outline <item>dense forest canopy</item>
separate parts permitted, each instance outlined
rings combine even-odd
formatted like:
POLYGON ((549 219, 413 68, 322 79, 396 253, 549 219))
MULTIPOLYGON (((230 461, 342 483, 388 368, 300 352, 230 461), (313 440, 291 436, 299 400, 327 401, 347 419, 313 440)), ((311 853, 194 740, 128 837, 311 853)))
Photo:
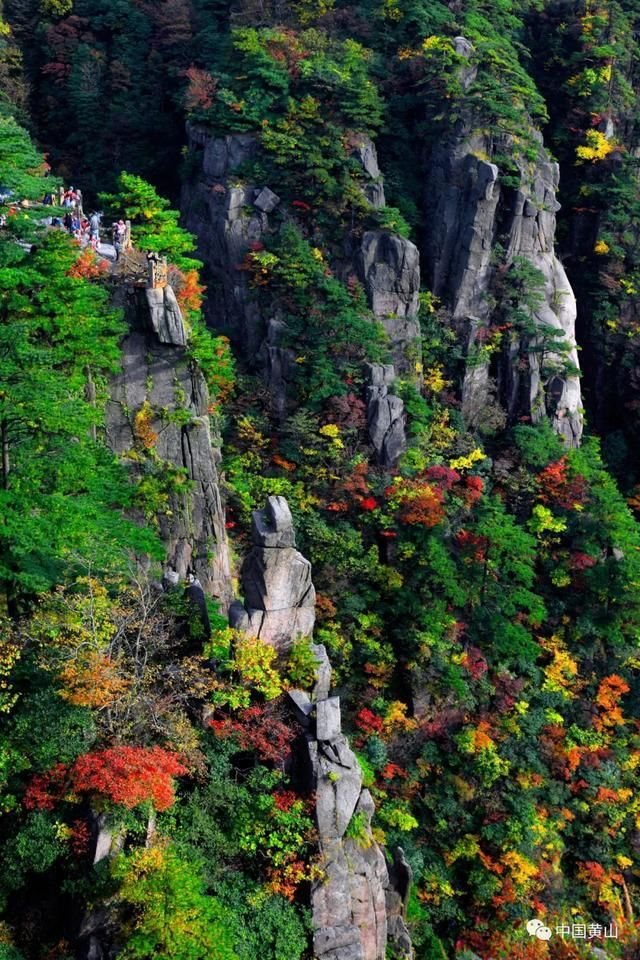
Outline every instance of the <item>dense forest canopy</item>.
POLYGON ((640 5, 634 0, 156 0, 3 0, 0 20, 0 960, 402 960, 640 957, 640 644, 640 129, 640 5))

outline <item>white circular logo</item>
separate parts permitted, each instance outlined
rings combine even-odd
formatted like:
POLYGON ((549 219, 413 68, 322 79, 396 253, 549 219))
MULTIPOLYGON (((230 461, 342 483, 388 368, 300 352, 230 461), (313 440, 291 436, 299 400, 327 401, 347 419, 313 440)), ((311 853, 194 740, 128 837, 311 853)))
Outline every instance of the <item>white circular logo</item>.
POLYGON ((526 926, 527 932, 532 936, 536 935, 538 930, 544 926, 541 920, 535 918, 530 920, 529 920, 526 926))

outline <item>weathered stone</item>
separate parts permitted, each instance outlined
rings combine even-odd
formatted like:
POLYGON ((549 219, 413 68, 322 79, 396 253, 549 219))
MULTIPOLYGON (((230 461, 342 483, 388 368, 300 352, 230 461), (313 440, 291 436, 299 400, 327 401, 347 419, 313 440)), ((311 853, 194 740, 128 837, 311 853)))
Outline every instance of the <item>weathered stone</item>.
POLYGON ((240 186, 233 182, 233 172, 254 155, 258 147, 258 140, 254 134, 235 134, 220 138, 190 124, 188 128, 190 152, 200 157, 201 173, 184 182, 181 197, 181 208, 184 225, 196 236, 198 255, 206 265, 215 281, 210 287, 205 307, 207 320, 212 327, 224 329, 250 360, 258 357, 265 331, 255 295, 245 272, 238 270, 252 244, 261 242, 268 223, 268 214, 255 204, 256 195, 269 204, 267 186, 260 191, 253 185, 240 186))
POLYGON ((187 343, 187 335, 181 310, 171 286, 168 285, 164 287, 149 288, 144 291, 149 309, 151 328, 156 334, 160 343, 184 347, 187 343))
MULTIPOLYGON (((312 770, 311 783, 315 787, 317 820, 323 879, 313 885, 311 896, 314 932, 314 956, 320 960, 386 960, 388 936, 386 891, 390 885, 386 862, 380 848, 371 835, 370 826, 374 805, 369 790, 362 790, 362 772, 345 736, 339 733, 339 699, 317 699, 316 741, 307 733, 308 756, 312 770), (355 813, 363 818, 366 843, 344 836, 355 813)), ((396 906, 400 903, 398 923, 394 922, 394 947, 400 951, 409 943, 408 951, 398 955, 412 958, 410 943, 402 915, 402 902, 396 892, 396 906)), ((329 677, 322 682, 321 694, 328 695, 329 677)), ((329 664, 323 647, 320 670, 329 664)))
POLYGON ((405 417, 404 403, 400 398, 389 394, 389 388, 395 380, 395 370, 394 365, 365 364, 365 375, 369 381, 366 389, 367 409, 367 422, 369 438, 375 450, 378 462, 387 467, 393 467, 406 449, 405 417))
POLYGON ((369 137, 361 135, 351 147, 350 155, 359 162, 367 179, 360 185, 365 197, 373 207, 378 208, 385 206, 385 198, 384 187, 379 169, 375 145, 369 137))
POLYGON ((255 545, 272 548, 295 547, 295 536, 292 516, 286 498, 279 496, 269 496, 263 510, 254 511, 252 517, 252 540, 255 545))
POLYGON ((322 844, 322 858, 320 864, 325 876, 324 880, 314 885, 311 897, 314 921, 314 953, 316 957, 329 960, 384 960, 386 953, 386 923, 384 893, 387 878, 384 859, 375 844, 365 850, 353 841, 328 840, 322 844))
MULTIPOLYGON (((183 347, 173 343, 164 343, 150 321, 148 294, 163 294, 162 309, 165 318, 169 286, 158 290, 121 289, 115 305, 124 307, 130 331, 121 345, 122 367, 110 382, 110 398, 106 411, 107 443, 120 456, 128 455, 136 443, 136 416, 145 405, 149 420, 149 428, 156 437, 154 444, 154 469, 160 469, 162 463, 185 470, 188 483, 177 485, 170 496, 169 509, 158 516, 159 531, 167 550, 166 574, 183 581, 190 572, 198 578, 205 592, 216 596, 225 608, 231 598, 231 577, 226 530, 217 469, 218 452, 212 441, 208 413, 208 391, 201 371, 187 360, 183 347), (184 417, 172 419, 166 415, 179 410, 184 417)), ((133 462, 132 470, 145 469, 145 463, 133 462)))
POLYGON ((319 768, 316 798, 316 811, 320 837, 338 838, 343 836, 352 817, 359 799, 362 785, 362 773, 356 758, 347 745, 346 738, 342 737, 346 750, 350 755, 350 766, 344 766, 331 762, 322 752, 318 760, 319 768))
POLYGON ((311 649, 316 658, 317 664, 316 677, 316 681, 312 691, 312 700, 315 702, 326 699, 329 695, 331 687, 331 681, 332 671, 330 662, 324 645, 311 644, 311 649))
POLYGON ((205 593, 199 580, 192 575, 188 575, 187 580, 187 586, 185 590, 185 595, 195 609, 202 629, 202 637, 205 641, 210 639, 211 635, 211 626, 205 593))
POLYGON ((250 635, 257 636, 281 650, 287 649, 297 637, 307 637, 312 634, 315 618, 315 592, 311 578, 311 565, 293 546, 295 541, 292 517, 285 498, 273 496, 268 498, 264 510, 254 512, 252 531, 254 546, 242 565, 241 575, 245 606, 234 603, 230 610, 230 624, 250 635))
POLYGON ((358 265, 372 310, 379 317, 414 317, 418 314, 419 302, 418 298, 420 281, 419 260, 418 250, 411 241, 382 230, 364 232, 359 253, 358 265))
MULTIPOLYGON (((227 176, 254 156, 258 146, 256 137, 252 134, 234 134, 221 138, 212 138, 201 130, 191 140, 192 145, 204 145, 204 152, 202 164, 205 176, 217 179, 221 179, 227 176)), ((191 133, 195 128, 191 127, 191 133)))
POLYGON ((341 734, 341 720, 340 697, 333 697, 328 699, 322 700, 317 703, 316 724, 316 733, 318 741, 336 741, 341 734))
POLYGON ((383 230, 373 230, 364 233, 354 258, 354 267, 363 283, 371 309, 383 326, 389 338, 389 345, 397 373, 419 380, 415 362, 419 361, 420 341, 420 330, 417 318, 419 303, 420 271, 418 250, 411 241, 383 230))
POLYGON ((93 861, 94 865, 98 863, 110 855, 114 838, 112 830, 107 826, 106 817, 100 814, 97 818, 97 831, 93 861))
POLYGON ((364 374, 370 386, 376 388, 388 387, 393 384, 396 378, 395 367, 391 364, 378 364, 364 363, 364 374))
POLYGON ((248 610, 257 610, 269 612, 287 611, 301 607, 313 607, 315 594, 311 580, 311 565, 294 547, 277 548, 254 549, 245 560, 242 570, 242 579, 245 602, 248 610))
POLYGON ((427 234, 425 238, 425 255, 431 277, 431 290, 452 309, 452 321, 470 354, 476 352, 479 331, 491 321, 491 302, 487 294, 496 268, 492 258, 496 237, 506 238, 505 261, 509 265, 523 258, 540 272, 544 282, 540 304, 532 310, 532 324, 541 331, 540 337, 521 330, 519 340, 512 336, 497 364, 497 383, 491 383, 488 362, 467 365, 462 388, 462 414, 474 428, 482 420, 495 392, 509 424, 527 415, 534 423, 547 416, 568 446, 578 446, 582 429, 582 412, 579 380, 573 369, 579 367, 575 339, 576 305, 566 274, 554 251, 556 200, 559 173, 557 164, 550 161, 539 132, 531 128, 531 137, 538 142, 538 157, 533 167, 519 159, 511 139, 472 132, 472 120, 462 120, 451 137, 443 139, 429 158, 429 172, 425 192, 427 234), (522 173, 519 189, 500 187, 497 167, 488 159, 493 151, 511 152, 522 173), (568 351, 557 354, 548 349, 541 365, 540 348, 550 329, 557 331, 557 339, 566 341, 568 351))
POLYGON ((294 707, 298 718, 304 725, 308 724, 310 715, 314 709, 314 705, 307 694, 303 691, 294 689, 288 691, 288 696, 294 707))
POLYGON ((254 206, 261 211, 265 213, 270 213, 277 207, 280 202, 280 198, 271 190, 267 187, 263 187, 257 196, 254 201, 254 206))
POLYGON ((363 789, 360 795, 356 808, 355 813, 363 815, 369 827, 375 811, 375 805, 368 789, 363 789))
POLYGON ((384 466, 388 467, 395 466, 401 455, 405 452, 407 445, 405 429, 405 418, 404 403, 401 398, 391 395, 371 399, 367 409, 367 421, 369 437, 376 452, 378 461, 384 466))
POLYGON ((268 321, 266 336, 263 342, 258 355, 263 367, 263 375, 270 394, 272 411, 281 421, 286 418, 290 385, 294 381, 296 371, 295 352, 291 349, 280 344, 287 329, 287 325, 282 319, 274 317, 268 321))
MULTIPOLYGON (((476 63, 472 63, 468 65, 462 64, 458 71, 458 77, 461 87, 465 91, 473 84, 477 77, 478 68, 476 63)), ((453 39, 454 50, 458 56, 466 60, 470 60, 474 51, 474 48, 470 41, 464 37, 458 36, 453 39)))

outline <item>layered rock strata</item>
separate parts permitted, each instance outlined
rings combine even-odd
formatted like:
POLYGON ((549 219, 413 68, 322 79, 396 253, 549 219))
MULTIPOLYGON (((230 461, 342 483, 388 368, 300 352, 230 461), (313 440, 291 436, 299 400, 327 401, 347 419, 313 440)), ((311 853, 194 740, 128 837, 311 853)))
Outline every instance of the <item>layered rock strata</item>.
POLYGON ((209 397, 203 374, 186 353, 187 336, 180 308, 170 286, 153 290, 123 285, 115 298, 124 309, 130 331, 121 343, 122 366, 111 382, 106 414, 107 441, 114 452, 129 462, 142 483, 150 483, 163 488, 166 506, 158 512, 159 533, 167 549, 166 574, 184 580, 190 572, 197 577, 206 593, 219 599, 225 609, 231 599, 231 574, 224 512, 220 491, 218 471, 219 452, 213 441, 208 413, 209 397))

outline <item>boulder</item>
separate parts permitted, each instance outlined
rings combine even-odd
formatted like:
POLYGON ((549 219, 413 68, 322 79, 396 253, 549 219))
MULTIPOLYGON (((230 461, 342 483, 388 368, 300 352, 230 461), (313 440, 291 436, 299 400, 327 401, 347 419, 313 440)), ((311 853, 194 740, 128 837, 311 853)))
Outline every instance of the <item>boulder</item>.
POLYGON ((263 187, 254 200, 254 205, 256 208, 264 213, 270 213, 279 205, 280 199, 274 192, 267 187, 263 187))
POLYGON ((385 467, 394 467, 407 447, 405 428, 406 416, 402 399, 393 395, 389 395, 371 400, 367 409, 367 423, 370 440, 376 451, 378 462, 385 467))
POLYGON ((364 233, 354 259, 354 267, 364 286, 371 309, 386 331, 396 372, 419 380, 417 363, 420 355, 420 329, 417 317, 419 308, 420 271, 418 248, 410 241, 384 230, 372 230, 364 233))
POLYGON ((318 702, 316 712, 316 736, 319 741, 335 741, 341 736, 341 720, 340 697, 332 697, 318 702))
POLYGON ((255 511, 252 516, 252 539, 254 544, 261 547, 278 548, 295 547, 295 536, 292 516, 286 499, 281 496, 269 496, 264 509, 255 511))
POLYGON ((372 311, 379 317, 416 317, 419 307, 418 297, 420 284, 419 255, 417 247, 410 241, 382 229, 364 232, 359 252, 358 265, 372 311))
POLYGON ((367 405, 367 423, 369 438, 375 450, 378 462, 385 467, 392 467, 396 465, 400 457, 406 451, 407 443, 405 428, 406 420, 404 404, 401 398, 387 393, 395 378, 395 369, 393 365, 366 364, 364 371, 369 383, 366 389, 367 405))
POLYGON ((324 645, 311 644, 311 649, 316 658, 317 663, 316 680, 312 692, 312 699, 314 703, 325 699, 329 697, 331 684, 332 668, 324 645))

